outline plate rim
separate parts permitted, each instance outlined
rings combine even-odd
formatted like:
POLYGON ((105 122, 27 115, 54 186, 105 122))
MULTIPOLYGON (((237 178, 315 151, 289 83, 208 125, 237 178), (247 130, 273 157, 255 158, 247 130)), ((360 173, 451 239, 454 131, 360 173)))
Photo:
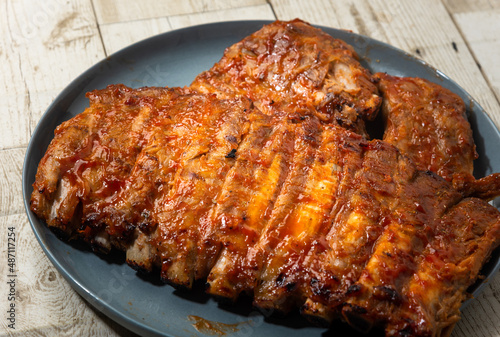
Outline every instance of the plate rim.
MULTIPOLYGON (((30 137, 24 158, 22 170, 22 189, 24 208, 34 234, 44 253, 59 272, 71 286, 75 290, 85 299, 87 305, 90 305, 126 328, 136 333, 161 336, 171 336, 168 331, 159 331, 149 325, 144 324, 132 318, 101 299, 83 284, 77 280, 65 266, 55 256, 44 241, 33 220, 38 219, 30 209, 30 198, 32 190, 32 176, 28 176, 30 160, 37 144, 35 142, 37 137, 52 116, 52 112, 63 99, 71 94, 79 84, 86 82, 89 76, 93 74, 100 68, 108 64, 110 60, 121 57, 132 50, 148 44, 155 40, 162 40, 169 36, 201 30, 217 26, 236 25, 262 25, 274 22, 273 20, 237 20, 235 21, 223 21, 191 26, 173 30, 152 36, 122 48, 94 64, 71 81, 64 88, 49 105, 38 122, 30 137), (93 304, 98 303, 99 307, 93 304)), ((404 56, 417 63, 432 70, 441 81, 448 82, 462 91, 460 96, 465 95, 472 105, 483 114, 485 119, 496 132, 500 139, 500 132, 489 115, 482 107, 470 94, 447 75, 427 62, 385 42, 347 30, 312 24, 314 26, 321 29, 331 35, 331 31, 340 32, 373 42, 404 56)), ((474 291, 472 295, 475 297, 482 292, 488 282, 482 282, 474 291)), ((500 268, 500 258, 493 269, 491 276, 495 275, 500 268)), ((473 299, 468 299, 461 306, 462 311, 473 299)), ((50 140, 54 137, 52 132, 50 140)))

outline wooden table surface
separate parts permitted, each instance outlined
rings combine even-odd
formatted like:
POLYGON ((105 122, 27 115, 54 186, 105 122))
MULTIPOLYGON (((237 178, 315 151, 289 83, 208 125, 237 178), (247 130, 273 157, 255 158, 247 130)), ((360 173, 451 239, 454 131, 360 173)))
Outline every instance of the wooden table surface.
MULTIPOLYGON (((188 26, 218 21, 262 19, 277 19, 286 20, 298 17, 315 24, 350 30, 389 43, 423 59, 456 81, 482 105, 496 124, 500 127, 500 36, 500 0, 341 0, 168 0, 116 0, 0 0, 0 91, 2 95, 0 106, 0 225, 0 336, 129 336, 133 334, 89 306, 69 285, 47 259, 35 238, 24 210, 21 189, 21 174, 25 150, 37 122, 56 95, 84 70, 121 48, 149 36, 188 26), (9 293, 8 238, 10 231, 16 234, 16 314, 15 329, 8 327, 9 293)), ((463 312, 463 317, 454 330, 453 336, 500 336, 500 275, 496 274, 479 298, 463 312)))

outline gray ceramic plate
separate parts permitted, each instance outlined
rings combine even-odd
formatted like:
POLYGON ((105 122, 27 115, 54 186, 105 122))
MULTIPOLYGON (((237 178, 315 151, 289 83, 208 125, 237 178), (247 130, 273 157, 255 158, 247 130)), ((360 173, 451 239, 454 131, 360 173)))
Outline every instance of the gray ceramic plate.
MULTIPOLYGON (((172 287, 158 283, 154 277, 140 275, 126 265, 122 256, 97 256, 85 247, 60 241, 29 209, 29 200, 37 166, 53 136, 53 132, 56 126, 83 111, 89 105, 84 93, 91 90, 103 88, 109 84, 122 83, 131 87, 150 86, 177 86, 188 85, 198 73, 210 68, 222 55, 225 48, 260 28, 266 22, 246 21, 218 23, 187 28, 162 34, 135 44, 116 53, 92 67, 67 86, 53 102, 40 121, 28 146, 23 171, 23 193, 26 211, 37 239, 50 260, 74 288, 82 296, 93 306, 127 328, 142 335, 180 336, 217 335, 221 334, 243 336, 317 336, 335 332, 336 336, 356 336, 352 330, 340 323, 329 330, 311 326, 297 314, 284 318, 275 317, 268 312, 261 313, 252 308, 248 300, 243 300, 235 305, 222 305, 204 294, 201 285, 191 292, 176 291, 172 287)), ((408 54, 383 43, 345 31, 322 27, 326 32, 351 44, 363 59, 363 64, 373 72, 382 71, 395 75, 419 76, 441 84, 458 94, 465 100, 479 155, 475 168, 475 174, 479 177, 494 172, 500 172, 500 157, 497 152, 500 147, 500 134, 480 106, 460 87, 440 72, 408 54)), ((498 270, 500 250, 496 250, 489 264, 482 270, 485 275, 491 276, 498 270)), ((478 294, 483 285, 479 284, 473 287, 474 294, 478 294)))

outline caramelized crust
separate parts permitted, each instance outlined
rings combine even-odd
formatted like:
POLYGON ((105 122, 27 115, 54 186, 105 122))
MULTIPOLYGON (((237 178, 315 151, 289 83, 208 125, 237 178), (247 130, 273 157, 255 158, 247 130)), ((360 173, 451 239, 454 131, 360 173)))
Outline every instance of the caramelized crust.
POLYGON ((252 292, 259 270, 254 252, 258 249, 260 238, 268 223, 276 201, 290 169, 288 164, 293 156, 297 125, 286 120, 279 122, 270 119, 265 123, 258 125, 252 124, 252 128, 257 125, 255 137, 248 137, 245 142, 238 151, 238 157, 235 165, 228 175, 217 202, 217 206, 213 218, 216 236, 223 247, 219 258, 208 276, 208 292, 214 295, 235 300, 241 292, 252 292))
POLYGON ((305 115, 313 114, 322 120, 337 124, 365 135, 364 121, 373 119, 381 102, 376 86, 372 83, 371 74, 360 65, 357 55, 351 46, 300 20, 296 20, 288 22, 276 21, 232 46, 227 48, 222 59, 209 70, 199 75, 190 86, 202 92, 216 93, 221 97, 231 97, 235 95, 243 95, 251 99, 260 110, 267 114, 276 114, 298 119, 305 115))
POLYGON ((473 198, 468 198, 462 200, 445 214, 436 227, 435 234, 418 258, 416 271, 402 291, 405 300, 401 307, 393 312, 386 330, 388 336, 433 336, 444 337, 450 335, 453 327, 460 317, 460 306, 467 296, 466 291, 468 286, 473 283, 483 264, 491 252, 492 247, 498 245, 500 240, 500 215, 497 209, 481 200, 473 198))
POLYGON ((144 131, 159 117, 162 107, 168 106, 177 98, 187 93, 186 90, 176 89, 146 88, 133 90, 122 85, 117 85, 88 93, 90 107, 72 119, 63 123, 56 129, 54 138, 39 165, 31 199, 31 208, 40 217, 46 220, 49 226, 58 228, 69 236, 74 236, 79 231, 91 231, 86 226, 87 222, 94 225, 104 222, 109 226, 113 235, 119 237, 125 228, 124 223, 134 223, 139 221, 137 210, 127 204, 124 208, 125 213, 111 214, 105 210, 107 204, 120 205, 123 201, 115 199, 124 187, 126 179, 131 175, 145 141, 148 136, 144 131), (112 231, 116 227, 117 232, 112 231))

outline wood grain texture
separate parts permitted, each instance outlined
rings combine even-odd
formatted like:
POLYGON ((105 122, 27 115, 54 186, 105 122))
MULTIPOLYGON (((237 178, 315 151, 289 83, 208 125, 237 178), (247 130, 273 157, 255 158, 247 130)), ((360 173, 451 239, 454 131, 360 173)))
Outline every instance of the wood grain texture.
MULTIPOLYGON (((23 73, 22 59, 18 49, 5 38, 0 40, 0 62, 1 66, 0 77, 0 91, 3 93, 0 105, 0 125, 2 125, 2 131, 0 134, 0 149, 24 146, 28 143, 30 132, 29 114, 25 113, 30 110, 30 98, 25 77, 23 73)), ((6 20, 0 20, 0 34, 5 37, 9 37, 9 28, 6 20)))
MULTIPOLYGON (((24 89, 18 88, 9 90, 0 83, 0 90, 7 94, 2 97, 2 102, 0 105, 0 125, 2 125, 2 131, 0 134, 0 150, 3 149, 14 148, 22 146, 27 146, 31 132, 30 125, 29 114, 21 113, 25 111, 30 111, 30 97, 24 89), (24 91, 25 93, 14 94, 14 91, 20 92, 24 91), (9 91, 13 92, 9 95, 9 91)), ((0 59, 0 62, 5 66, 6 62, 0 59)), ((18 82, 19 86, 23 85, 22 81, 18 82)), ((4 73, 5 78, 10 75, 4 73)), ((9 64, 6 68, 10 68, 9 64)))
MULTIPOLYGON (((102 315, 95 312, 70 286, 62 277, 44 254, 32 231, 25 214, 17 214, 6 216, 0 216, 0 260, 7 261, 7 244, 6 240, 8 227, 13 227, 16 235, 16 311, 16 329, 12 330, 6 326, 8 322, 5 318, 0 320, 0 336, 133 336, 133 334, 102 315)), ((9 292, 8 286, 4 278, 0 284, 0 292, 3 296, 9 292)), ((0 263, 0 275, 5 278, 8 274, 6 263, 0 263)), ((10 302, 2 300, 0 306, 1 311, 5 313, 10 302)))
POLYGON ((28 0, 5 1, 0 16, 0 33, 3 37, 0 52, 0 60, 2 67, 0 74, 0 86, 5 98, 0 106, 0 122, 4 127, 0 139, 0 148, 26 146, 34 126, 45 109, 36 104, 34 96, 41 97, 42 93, 60 92, 75 77, 105 56, 95 21, 90 0, 81 0, 68 2, 59 0, 49 0, 45 2, 33 2, 28 0))
POLYGON ((60 92, 56 90, 49 90, 51 91, 31 92, 30 93, 29 97, 30 101, 29 118, 30 125, 29 123, 30 133, 32 134, 37 126, 40 119, 46 111, 52 102, 57 96, 60 92))
POLYGON ((276 20, 270 4, 262 4, 264 5, 259 5, 237 8, 227 9, 207 12, 173 16, 169 17, 168 19, 173 29, 177 29, 190 26, 215 22, 239 20, 276 20))
POLYGON ((198 13, 204 13, 217 10, 244 7, 266 4, 266 0, 220 0, 216 1, 206 0, 173 0, 167 1, 145 0, 140 1, 128 0, 119 0, 115 1, 101 0, 93 0, 99 24, 132 21, 132 20, 156 18, 176 15, 198 13))
POLYGON ((45 2, 33 2, 29 0, 20 0, 18 1, 7 2, 6 11, 4 15, 9 28, 8 35, 11 39, 11 43, 17 50, 21 56, 20 69, 23 75, 25 86, 28 93, 35 92, 60 91, 70 83, 75 77, 105 56, 97 27, 90 0, 76 0, 72 1, 52 0, 45 2))
POLYGON ((500 273, 497 273, 493 279, 489 283, 490 285, 482 292, 480 296, 467 307, 462 314, 462 318, 457 324, 453 332, 452 337, 481 337, 500 336, 500 273))
POLYGON ((275 18, 272 9, 268 4, 238 8, 234 8, 212 11, 205 13, 200 13, 177 15, 172 16, 113 23, 100 25, 100 29, 106 52, 109 55, 127 46, 146 38, 175 29, 196 25, 215 22, 237 20, 274 20, 275 18))
POLYGON ((500 8, 500 1, 496 0, 443 0, 443 3, 447 8, 450 13, 461 13, 488 10, 496 8, 496 9, 500 8))
POLYGON ((25 152, 25 148, 16 148, 18 149, 0 150, 0 216, 2 216, 19 213, 23 213, 24 209, 22 195, 22 184, 21 186, 22 179, 21 174, 25 152))

